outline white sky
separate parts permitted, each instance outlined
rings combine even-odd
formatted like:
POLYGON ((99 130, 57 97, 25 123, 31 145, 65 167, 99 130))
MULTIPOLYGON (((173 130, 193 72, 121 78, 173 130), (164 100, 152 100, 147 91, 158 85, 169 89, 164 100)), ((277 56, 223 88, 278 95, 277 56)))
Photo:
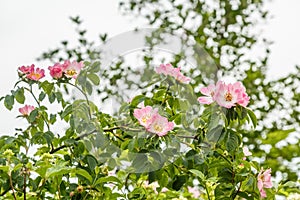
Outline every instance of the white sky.
MULTIPOLYGON (((42 1, 38 0, 0 0, 0 56, 1 60, 0 87, 0 96, 6 95, 12 88, 17 79, 17 75, 16 71, 19 66, 35 63, 35 58, 45 50, 56 47, 60 41, 68 38, 75 39, 74 28, 68 17, 71 16, 80 15, 84 22, 83 27, 87 28, 89 38, 96 39, 99 33, 107 33, 110 37, 128 31, 132 30, 136 27, 146 27, 142 21, 122 16, 118 10, 118 1, 105 0, 91 0, 87 1, 77 0, 46 0, 42 1)), ((272 77, 278 77, 292 70, 296 64, 300 63, 299 49, 300 43, 300 29, 299 25, 300 13, 300 0, 275 0, 267 6, 274 18, 270 22, 263 27, 265 30, 264 35, 276 42, 272 46, 272 51, 269 65, 270 65, 269 75, 272 77)), ((14 106, 14 112, 7 111, 2 102, 0 103, 0 135, 12 133, 17 123, 22 123, 20 119, 14 119, 18 114, 17 108, 20 106, 14 106)), ((45 63, 44 69, 48 67, 48 63, 45 63)))

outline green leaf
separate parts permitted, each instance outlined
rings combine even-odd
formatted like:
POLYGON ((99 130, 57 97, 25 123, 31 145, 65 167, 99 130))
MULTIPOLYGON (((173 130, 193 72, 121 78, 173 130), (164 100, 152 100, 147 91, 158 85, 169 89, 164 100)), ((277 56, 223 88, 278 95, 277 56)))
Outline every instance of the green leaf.
POLYGON ((255 129, 257 125, 257 120, 256 116, 252 110, 248 109, 247 110, 248 114, 251 120, 254 127, 255 129))
POLYGON ((66 166, 67 164, 67 162, 61 162, 57 164, 52 167, 47 169, 46 173, 46 177, 49 178, 55 176, 66 174, 68 174, 71 170, 71 168, 66 166))
POLYGON ((41 83, 40 86, 44 91, 46 94, 50 95, 54 87, 54 84, 47 81, 45 81, 41 83))
POLYGON ((119 184, 123 184, 122 183, 117 177, 112 176, 108 176, 106 177, 102 177, 97 180, 94 185, 95 185, 95 186, 100 184, 103 183, 114 182, 119 184))
POLYGON ((97 61, 93 63, 88 70, 88 71, 92 73, 96 73, 100 71, 100 63, 101 62, 97 61))
POLYGON ((6 95, 5 97, 4 104, 7 109, 10 110, 13 108, 14 102, 14 96, 12 95, 6 95))
POLYGON ((17 102, 21 104, 23 104, 25 102, 24 89, 25 88, 19 88, 14 95, 17 102))
POLYGON ((228 136, 226 142, 226 147, 227 151, 231 152, 232 151, 236 150, 239 146, 241 142, 241 138, 233 131, 228 131, 228 136))
POLYGON ((223 129, 223 126, 219 125, 217 127, 212 129, 213 130, 208 130, 206 137, 207 137, 208 141, 214 142, 218 142, 220 140, 223 129))
POLYGON ((93 73, 91 73, 87 75, 88 79, 95 85, 99 85, 100 84, 100 80, 99 76, 93 73))
POLYGON ((92 177, 89 172, 88 172, 85 170, 80 168, 76 168, 74 171, 75 174, 80 175, 85 178, 91 183, 92 183, 93 178, 92 177))
POLYGON ((32 123, 36 120, 36 118, 38 115, 38 110, 36 109, 34 110, 30 113, 30 114, 28 118, 29 122, 32 123))
POLYGON ((202 180, 205 180, 205 176, 201 171, 194 169, 193 169, 189 170, 189 171, 198 177, 202 180))

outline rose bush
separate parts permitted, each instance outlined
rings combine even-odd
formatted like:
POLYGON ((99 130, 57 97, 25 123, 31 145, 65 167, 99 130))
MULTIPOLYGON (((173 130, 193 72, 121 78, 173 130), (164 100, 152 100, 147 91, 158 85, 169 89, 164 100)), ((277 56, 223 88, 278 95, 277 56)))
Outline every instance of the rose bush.
POLYGON ((17 127, 14 135, 0 136, 0 199, 199 199, 274 199, 276 194, 286 193, 293 183, 272 186, 271 169, 263 170, 258 162, 252 160, 251 151, 243 145, 241 131, 245 125, 256 126, 257 122, 255 115, 247 106, 250 100, 242 83, 227 84, 221 81, 200 90, 207 97, 197 97, 194 93, 194 89, 189 83, 191 79, 183 75, 180 69, 169 64, 161 65, 153 71, 153 79, 160 80, 152 83, 153 87, 151 93, 137 95, 129 102, 125 102, 121 105, 118 117, 101 112, 98 106, 89 99, 88 95, 93 93, 93 87, 99 87, 100 81, 98 74, 101 62, 75 62, 66 61, 62 64, 58 63, 48 68, 50 76, 45 76, 45 71, 32 65, 27 67, 23 66, 19 68, 19 79, 11 93, 2 98, 7 109, 12 110, 15 106, 19 107, 20 115, 29 125, 25 128, 17 127), (72 87, 82 93, 83 99, 70 98, 69 92, 72 87), (67 124, 66 128, 54 126, 63 122, 67 124), (53 103, 59 112, 53 112, 50 108, 53 103), (31 97, 36 105, 26 105, 31 97))

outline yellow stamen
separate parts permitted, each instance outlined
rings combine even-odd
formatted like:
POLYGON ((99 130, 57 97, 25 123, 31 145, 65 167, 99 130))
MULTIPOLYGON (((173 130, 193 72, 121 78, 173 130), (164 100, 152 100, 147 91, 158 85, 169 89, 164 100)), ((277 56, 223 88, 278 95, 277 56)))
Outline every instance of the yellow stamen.
POLYGON ((154 130, 157 132, 161 132, 163 129, 160 125, 156 124, 154 126, 154 130))
POLYGON ((228 92, 224 95, 225 100, 228 101, 232 101, 232 97, 233 98, 231 94, 228 92))
POLYGON ((66 73, 67 75, 72 76, 76 75, 78 73, 73 69, 71 70, 67 70, 66 73))

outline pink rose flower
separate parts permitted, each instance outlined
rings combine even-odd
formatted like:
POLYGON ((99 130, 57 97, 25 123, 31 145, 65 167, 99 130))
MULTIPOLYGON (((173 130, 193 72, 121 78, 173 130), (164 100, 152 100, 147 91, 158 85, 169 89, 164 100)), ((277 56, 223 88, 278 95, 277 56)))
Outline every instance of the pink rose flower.
POLYGON ((44 69, 36 68, 33 67, 29 69, 31 70, 25 74, 27 74, 26 77, 31 80, 38 81, 44 77, 45 77, 45 71, 44 69))
POLYGON ((183 83, 187 84, 188 83, 191 81, 191 78, 185 76, 181 73, 180 68, 181 67, 175 68, 170 64, 161 64, 160 66, 156 68, 156 72, 159 74, 169 75, 173 77, 180 82, 183 83))
POLYGON ((147 131, 157 134, 159 136, 163 136, 167 134, 167 132, 171 131, 174 127, 174 123, 173 122, 169 122, 167 118, 160 116, 162 115, 156 114, 152 117, 150 125, 148 126, 147 131))
POLYGON ((71 78, 72 78, 76 79, 81 70, 84 66, 83 62, 77 62, 75 61, 71 62, 68 60, 64 62, 63 67, 63 71, 66 77, 71 78))
POLYGON ((62 77, 63 75, 63 66, 61 64, 57 63, 53 66, 49 66, 48 69, 50 70, 50 74, 54 79, 58 79, 62 77))
POLYGON ((138 120, 140 124, 146 128, 148 128, 151 123, 152 123, 152 119, 155 114, 157 114, 157 109, 153 109, 151 106, 147 106, 145 107, 144 107, 140 109, 135 109, 133 114, 138 120))
POLYGON ((213 84, 210 84, 208 87, 204 87, 200 89, 200 91, 204 96, 198 98, 198 101, 203 104, 210 104, 214 102, 214 96, 216 88, 217 87, 213 84))
POLYGON ((35 65, 33 64, 30 66, 22 66, 17 69, 23 73, 23 74, 27 74, 34 70, 35 65))
POLYGON ((30 105, 25 105, 24 107, 20 108, 19 107, 19 112, 24 116, 29 116, 31 112, 35 109, 35 107, 30 105))
POLYGON ((258 178, 257 186, 258 184, 258 188, 260 192, 261 197, 264 198, 266 197, 266 192, 262 189, 265 188, 272 188, 271 175, 271 169, 263 170, 263 168, 262 168, 258 175, 257 180, 258 178))
POLYGON ((221 106, 226 108, 230 108, 237 105, 238 104, 244 107, 248 105, 250 98, 247 94, 245 88, 240 81, 233 84, 227 84, 221 81, 218 81, 216 85, 211 84, 207 87, 202 88, 201 87, 200 92, 206 96, 200 97, 199 96, 198 101, 203 104, 210 104, 215 101, 221 106))
POLYGON ((191 193, 194 198, 196 198, 196 199, 200 197, 200 192, 196 187, 192 187, 188 186, 188 192, 191 193))

